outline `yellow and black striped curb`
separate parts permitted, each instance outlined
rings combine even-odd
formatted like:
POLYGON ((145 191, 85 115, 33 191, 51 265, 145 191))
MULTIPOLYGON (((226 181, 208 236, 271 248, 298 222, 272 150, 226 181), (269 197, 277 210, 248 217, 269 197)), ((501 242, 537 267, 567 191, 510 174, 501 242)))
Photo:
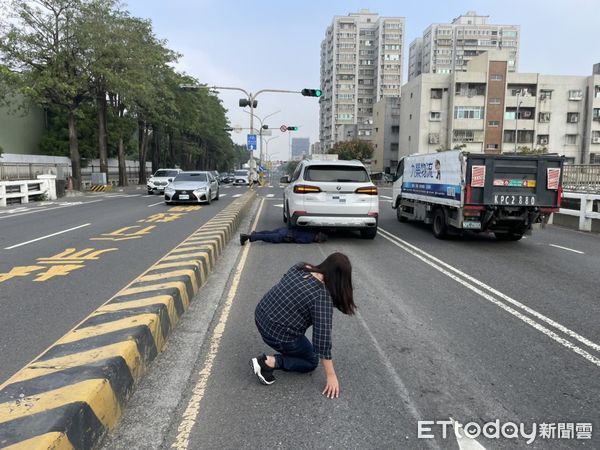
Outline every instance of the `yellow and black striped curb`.
POLYGON ((115 426, 134 385, 163 347, 167 337, 213 268, 226 243, 233 235, 255 196, 253 192, 247 192, 218 214, 59 340, 41 355, 0 386, 0 449, 88 449, 96 447, 104 434, 115 426))
POLYGON ((112 185, 108 184, 109 185, 91 185, 89 188, 89 190, 96 192, 112 191, 112 185))

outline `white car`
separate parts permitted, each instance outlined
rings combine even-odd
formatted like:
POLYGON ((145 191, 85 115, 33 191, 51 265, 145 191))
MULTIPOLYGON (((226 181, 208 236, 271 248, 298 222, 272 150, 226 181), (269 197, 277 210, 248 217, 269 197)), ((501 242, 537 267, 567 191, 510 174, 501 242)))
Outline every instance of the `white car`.
POLYGON ((241 169, 239 170, 235 170, 234 173, 234 179, 233 184, 236 185, 249 185, 249 171, 245 169, 241 169))
POLYGON ((165 189, 164 193, 165 203, 170 204, 179 202, 183 202, 187 203, 192 202, 196 203, 201 202, 205 202, 210 205, 213 200, 219 200, 219 185, 212 173, 204 171, 190 171, 186 172, 180 172, 170 184, 165 189))
POLYGON ((360 161, 329 161, 305 160, 299 163, 293 175, 280 178, 282 183, 289 183, 284 192, 283 220, 293 226, 306 227, 342 228, 359 230, 363 238, 374 239, 377 233, 379 202, 377 187, 372 183, 365 167, 360 161))
POLYGON ((181 169, 158 169, 155 174, 151 176, 147 183, 147 190, 149 195, 156 193, 162 194, 165 188, 181 171, 181 169))

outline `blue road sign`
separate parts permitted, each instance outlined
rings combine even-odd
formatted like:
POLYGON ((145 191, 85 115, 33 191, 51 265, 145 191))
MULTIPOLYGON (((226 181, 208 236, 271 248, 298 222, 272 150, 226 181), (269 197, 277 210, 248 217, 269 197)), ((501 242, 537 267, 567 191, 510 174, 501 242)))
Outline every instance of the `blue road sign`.
POLYGON ((256 134, 248 134, 247 137, 247 149, 250 150, 256 150, 257 148, 257 138, 256 134))

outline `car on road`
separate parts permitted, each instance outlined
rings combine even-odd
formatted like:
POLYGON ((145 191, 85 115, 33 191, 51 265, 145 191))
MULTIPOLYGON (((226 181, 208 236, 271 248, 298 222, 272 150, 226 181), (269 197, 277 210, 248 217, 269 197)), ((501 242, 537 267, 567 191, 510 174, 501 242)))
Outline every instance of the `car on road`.
POLYGON ((195 202, 193 203, 204 202, 210 204, 212 200, 219 200, 219 185, 212 173, 205 171, 187 171, 185 172, 180 172, 170 184, 166 187, 164 192, 166 204, 171 204, 177 202, 186 203, 195 202))
POLYGON ((165 188, 181 171, 181 169, 159 169, 153 174, 147 182, 147 190, 149 195, 156 193, 162 194, 164 192, 165 188))
POLYGON ((224 184, 228 184, 233 183, 235 177, 233 172, 229 173, 223 174, 222 179, 222 183, 224 184))
POLYGON ((234 179, 233 184, 236 185, 249 185, 249 171, 245 169, 241 169, 239 170, 235 170, 234 173, 234 179))
POLYGON ((293 226, 306 227, 340 228, 358 230, 363 238, 374 239, 377 233, 379 210, 378 188, 373 184, 365 167, 360 161, 337 161, 303 160, 297 167, 292 176, 281 177, 281 183, 288 184, 284 191, 283 221, 293 226))

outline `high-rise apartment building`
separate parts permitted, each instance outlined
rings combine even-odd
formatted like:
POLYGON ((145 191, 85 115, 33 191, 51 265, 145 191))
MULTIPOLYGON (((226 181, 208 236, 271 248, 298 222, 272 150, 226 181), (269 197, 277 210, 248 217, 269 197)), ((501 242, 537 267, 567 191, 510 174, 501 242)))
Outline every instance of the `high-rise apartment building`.
POLYGON ((362 10, 345 16, 335 16, 331 25, 327 28, 325 37, 321 45, 321 87, 323 94, 320 100, 320 141, 323 149, 330 149, 334 143, 351 139, 371 140, 373 131, 373 105, 382 98, 387 96, 398 97, 401 91, 403 67, 405 18, 401 17, 382 17, 367 10, 362 10))
POLYGON ((449 24, 432 24, 424 32, 422 38, 417 38, 410 44, 408 76, 409 81, 422 73, 439 73, 446 74, 458 71, 464 71, 469 60, 485 51, 492 50, 508 50, 508 71, 513 72, 517 70, 520 35, 520 27, 516 25, 498 25, 488 23, 489 16, 482 16, 473 11, 469 12, 456 18, 449 24))
POLYGON ((490 51, 482 54, 470 61, 466 71, 449 74, 422 74, 403 85, 400 103, 399 156, 415 153, 433 153, 440 150, 459 148, 476 153, 505 153, 535 151, 562 154, 572 163, 583 164, 600 162, 600 66, 589 76, 570 76, 512 72, 508 70, 510 53, 505 51, 490 51))

